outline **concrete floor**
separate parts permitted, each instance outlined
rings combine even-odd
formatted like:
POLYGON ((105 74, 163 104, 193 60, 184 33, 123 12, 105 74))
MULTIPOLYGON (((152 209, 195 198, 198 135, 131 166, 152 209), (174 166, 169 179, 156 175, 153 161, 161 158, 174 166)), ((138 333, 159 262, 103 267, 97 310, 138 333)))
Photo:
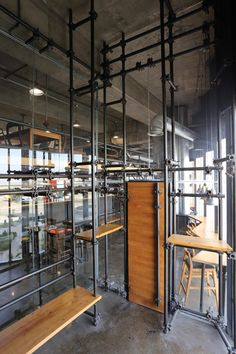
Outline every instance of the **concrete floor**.
POLYGON ((213 354, 226 354, 227 351, 217 331, 209 324, 198 320, 194 320, 182 314, 178 314, 172 332, 165 334, 162 331, 162 316, 152 311, 141 306, 130 303, 118 295, 111 293, 102 293, 103 298, 99 305, 99 311, 101 314, 100 321, 97 327, 93 326, 90 317, 83 315, 47 343, 36 352, 38 354, 67 354, 71 353, 92 354, 122 354, 126 353, 135 354, 213 354))

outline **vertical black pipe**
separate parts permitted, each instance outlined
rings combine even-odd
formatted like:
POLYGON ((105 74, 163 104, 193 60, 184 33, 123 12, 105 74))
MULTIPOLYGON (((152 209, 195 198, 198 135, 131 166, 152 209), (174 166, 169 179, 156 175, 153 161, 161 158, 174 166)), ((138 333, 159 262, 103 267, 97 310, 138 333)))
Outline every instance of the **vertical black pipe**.
MULTIPOLYGON (((168 41, 169 47, 169 63, 170 75, 170 79, 174 84, 174 64, 173 47, 174 43, 173 38, 173 25, 174 19, 173 14, 169 13, 168 23, 169 35, 168 41)), ((172 140, 172 160, 174 161, 176 160, 175 145, 175 105, 174 88, 170 85, 170 115, 172 127, 172 136, 171 134, 172 140)), ((176 299, 175 298, 175 282, 176 260, 176 250, 177 249, 173 248, 172 255, 172 300, 176 299)), ((176 233, 176 198, 172 198, 171 211, 171 225, 172 223, 171 229, 172 233, 176 233)), ((175 191, 175 182, 176 178, 175 173, 172 173, 172 191, 175 191)))
MULTIPOLYGON (((234 347, 236 350, 236 261, 233 261, 232 281, 233 295, 233 308, 234 338, 234 347)), ((233 241, 232 245, 234 252, 236 249, 236 227, 235 223, 236 217, 236 174, 234 174, 233 181, 233 218, 234 222, 233 223, 233 233, 232 237, 233 241)), ((235 83, 234 81, 233 96, 233 118, 232 116, 233 122, 233 153, 236 154, 236 88, 235 83)), ((235 76, 236 72, 235 67, 235 62, 234 64, 233 71, 235 76)))
MULTIPOLYGON (((90 5, 90 14, 91 18, 90 23, 90 51, 91 59, 90 68, 91 66, 90 78, 91 102, 90 100, 91 110, 91 163, 92 161, 91 168, 91 176, 92 198, 92 233, 93 255, 93 292, 95 297, 97 293, 97 271, 96 267, 97 263, 96 256, 97 256, 96 249, 97 245, 96 234, 96 210, 95 205, 96 201, 95 180, 95 167, 96 169, 95 162, 96 164, 95 157, 95 138, 94 140, 95 133, 95 129, 94 98, 94 92, 95 70, 95 44, 94 39, 95 31, 95 19, 94 12, 95 14, 94 5, 94 0, 91 0, 90 5)), ((96 307, 94 307, 95 313, 96 318, 96 307)))
MULTIPOLYGON (((219 253, 219 281, 218 285, 219 289, 219 317, 221 318, 223 315, 223 308, 222 304, 223 296, 223 255, 219 253)), ((218 221, 219 229, 218 227, 219 240, 222 240, 223 235, 222 220, 222 214, 223 202, 221 198, 220 197, 218 203, 219 203, 218 210, 218 221)), ((221 158, 221 115, 219 109, 218 110, 218 142, 217 140, 218 146, 218 158, 221 158)), ((222 170, 218 170, 218 193, 222 195, 222 170)))
POLYGON ((168 157, 167 134, 167 128, 166 99, 166 83, 165 50, 165 39, 164 8, 164 0, 160 0, 160 21, 161 43, 161 69, 162 91, 162 103, 163 125, 163 129, 164 135, 163 139, 164 159, 164 245, 165 249, 164 258, 164 281, 165 285, 164 292, 164 331, 166 332, 168 329, 168 294, 169 290, 168 277, 168 264, 169 266, 168 257, 168 250, 167 246, 168 232, 168 223, 169 225, 168 214, 168 168, 167 161, 168 157))
MULTIPOLYGON (((107 105, 106 107, 107 99, 107 68, 106 63, 107 59, 106 50, 106 44, 104 41, 103 46, 103 77, 104 75, 103 84, 103 133, 104 137, 103 141, 104 149, 104 165, 107 165, 107 105)), ((108 238, 106 234, 105 239, 105 289, 107 289, 108 285, 108 238)), ((107 195, 106 191, 107 187, 107 176, 105 172, 104 175, 104 191, 105 189, 104 198, 104 223, 107 224, 107 195)))
MULTIPOLYGON (((125 58, 125 46, 126 46, 124 33, 122 32, 121 48, 122 52, 121 57, 122 55, 122 61, 121 59, 122 65, 122 108, 123 130, 123 163, 125 167, 127 163, 127 133, 126 110, 126 84, 125 63, 126 59, 125 58)), ((124 224, 124 288, 126 292, 127 295, 128 293, 128 251, 127 228, 127 218, 126 205, 125 200, 123 204, 124 224)), ((124 173, 123 176, 123 181, 125 197, 126 197, 127 193, 126 182, 126 173, 124 173)))
POLYGON ((73 49, 73 24, 72 11, 73 10, 69 9, 69 71, 69 75, 70 87, 69 91, 70 95, 70 105, 69 109, 70 125, 70 157, 71 189, 71 223, 72 233, 71 237, 72 253, 72 265, 73 283, 73 287, 76 287, 76 261, 75 252, 76 248, 75 231, 75 204, 74 197, 75 199, 74 186, 74 134, 73 123, 74 101, 74 97, 73 74, 73 63, 74 65, 73 58, 74 54, 73 49))

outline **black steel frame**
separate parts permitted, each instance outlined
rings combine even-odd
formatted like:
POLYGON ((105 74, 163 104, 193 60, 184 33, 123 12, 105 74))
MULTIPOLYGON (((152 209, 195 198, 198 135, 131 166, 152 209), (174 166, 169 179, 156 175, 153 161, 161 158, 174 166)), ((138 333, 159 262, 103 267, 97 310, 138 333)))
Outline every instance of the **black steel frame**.
MULTIPOLYGON (((89 16, 79 22, 73 23, 72 10, 69 11, 69 39, 70 47, 68 51, 30 25, 0 4, 0 10, 13 19, 20 25, 29 30, 34 35, 26 42, 30 44, 37 36, 44 40, 47 44, 38 52, 42 53, 52 46, 69 57, 70 67, 70 123, 71 169, 70 173, 72 201, 72 238, 73 244, 72 261, 73 285, 76 286, 75 262, 75 241, 74 198, 74 180, 75 174, 74 169, 75 165, 73 153, 73 102, 75 94, 91 94, 91 141, 92 157, 90 162, 92 170, 91 178, 92 182, 92 227, 93 263, 93 287, 95 296, 97 283, 96 274, 96 251, 97 243, 95 231, 96 223, 96 215, 95 206, 96 194, 95 185, 96 169, 95 152, 94 95, 95 89, 103 89, 104 157, 104 165, 107 166, 107 134, 106 130, 107 114, 107 106, 114 104, 122 104, 123 128, 123 170, 110 171, 104 167, 104 187, 107 188, 107 175, 114 173, 122 173, 125 184, 127 173, 144 173, 164 172, 165 194, 165 282, 164 329, 166 333, 171 327, 170 315, 175 318, 179 306, 175 297, 175 280, 172 268, 175 264, 173 250, 169 249, 167 240, 170 232, 168 225, 172 224, 172 231, 175 231, 175 198, 186 195, 176 192, 174 173, 187 168, 176 167, 170 160, 175 161, 175 134, 174 95, 175 87, 174 80, 174 59, 200 49, 209 47, 213 42, 205 42, 201 45, 187 49, 174 54, 173 47, 173 41, 195 32, 206 29, 204 25, 182 33, 176 36, 173 35, 173 25, 177 22, 197 14, 205 9, 206 4, 202 3, 195 9, 180 16, 176 16, 169 0, 160 0, 160 24, 148 30, 127 38, 123 33, 120 41, 110 46, 104 43, 102 51, 103 57, 103 72, 100 77, 104 84, 99 88, 96 82, 94 54, 95 56, 94 35, 94 26, 97 15, 94 9, 94 0, 91 0, 89 16), (164 169, 140 168, 131 172, 126 167, 127 162, 126 119, 125 78, 128 73, 141 70, 147 67, 152 67, 161 63, 162 79, 162 102, 164 137, 164 169), (91 57, 90 66, 76 57, 73 51, 73 31, 86 23, 90 23, 91 57), (150 46, 145 47, 130 53, 125 53, 126 44, 160 30, 161 36, 161 41, 150 46), (146 63, 139 62, 133 67, 127 69, 125 63, 128 58, 158 46, 161 46, 161 58, 155 59, 149 58, 146 63), (75 89, 73 85, 73 66, 74 60, 90 71, 90 81, 88 86, 75 89), (122 98, 112 102, 107 102, 106 88, 111 86, 110 79, 122 76, 122 98), (166 84, 168 80, 170 85, 172 129, 172 148, 170 155, 168 151, 166 101, 166 84), (121 57, 111 60, 107 60, 107 54, 119 46, 122 51, 121 57), (121 71, 113 74, 110 73, 110 65, 119 60, 122 65, 121 71), (167 22, 165 18, 165 4, 170 12, 167 22), (167 60, 169 64, 169 77, 167 81, 166 64, 167 60), (166 56, 165 43, 169 44, 169 52, 166 56), (169 34, 167 40, 165 37, 165 30, 167 26, 169 34), (169 173, 171 177, 171 189, 169 189, 169 173), (172 271, 172 277, 169 276, 169 271, 172 271), (171 297, 169 290, 172 286, 171 297), (172 206, 168 205, 172 199, 172 206)), ((221 318, 216 318, 214 323, 227 346, 230 353, 235 353, 235 349, 230 346, 221 327, 221 318)), ((108 285, 108 241, 105 237, 105 284, 108 285)), ((219 163, 209 168, 203 167, 206 174, 217 169, 220 178, 222 168, 219 163)), ((127 237, 125 233, 125 286, 127 291, 127 237)), ((186 309, 180 310, 201 318, 208 318, 206 315, 186 309)), ((104 197, 105 222, 107 222, 107 197, 104 197)), ((221 186, 218 193, 212 197, 222 199, 221 186)), ((94 311, 92 315, 96 323, 97 315, 96 305, 94 306, 94 311)), ((222 256, 219 255, 220 274, 222 271, 222 256)), ((219 233, 221 238, 221 211, 219 211, 220 223, 219 233)), ((236 324, 236 305, 233 316, 236 324)), ((222 292, 222 282, 220 277, 220 295, 222 292)), ((221 303, 220 301, 219 315, 221 316, 221 303)), ((213 24, 211 21, 208 25, 208 29, 213 24)), ((234 345, 236 349, 236 332, 234 345)), ((28 276, 36 275, 34 272, 28 276)), ((39 292, 43 287, 38 287, 39 292)), ((192 168, 195 172, 198 168, 192 168)), ((23 277, 16 282, 23 280, 23 277)), ((58 265, 55 263, 51 267, 58 265)), ((200 196, 196 193, 195 197, 200 196)), ((41 268, 40 272, 45 270, 41 268)), ((6 178, 14 178, 10 176, 6 178)))
MULTIPOLYGON (((218 331, 230 354, 236 353, 236 341, 233 348, 224 331, 223 310, 223 265, 222 260, 223 254, 219 252, 219 301, 218 316, 214 319, 210 313, 205 314, 182 307, 178 301, 175 292, 175 247, 168 244, 168 229, 165 224, 165 295, 164 318, 164 332, 167 333, 171 328, 177 313, 180 311, 197 318, 205 319, 213 323, 215 327, 218 331), (172 276, 167 272, 169 271, 172 276)), ((172 209, 172 231, 175 231, 175 220, 174 199, 177 197, 186 197, 191 196, 200 197, 199 194, 176 192, 175 183, 175 172, 189 170, 188 168, 172 166, 168 160, 167 141, 167 133, 164 127, 164 148, 165 170, 165 186, 166 190, 165 197, 165 222, 168 221, 168 212, 172 209), (172 179, 170 192, 168 194, 169 175, 170 171, 172 179)), ((162 80, 162 97, 163 119, 163 124, 166 124, 166 82, 164 78, 166 77, 166 59, 170 62, 170 79, 174 83, 173 60, 175 57, 173 54, 173 38, 172 33, 174 21, 168 21, 169 33, 168 44, 169 42, 169 56, 166 58, 165 49, 165 13, 164 8, 165 0, 160 0, 161 48, 162 80)), ((220 144, 220 134, 221 130, 220 123, 220 119, 218 116, 218 159, 216 159, 214 167, 208 168, 206 165, 203 169, 207 174, 214 170, 218 171, 219 186, 217 194, 211 196, 219 199, 219 240, 222 240, 222 199, 224 196, 222 193, 222 160, 220 144)), ((174 85, 170 85, 172 125, 172 147, 171 158, 175 162, 175 123, 173 111, 174 107, 174 85)), ((173 13, 169 13, 169 19, 173 18, 173 13)), ((209 193, 207 193, 201 197, 209 197, 209 193)), ((196 171, 196 167, 190 169, 196 171)), ((236 311, 233 317, 236 318, 236 311)))
MULTIPOLYGON (((26 172, 20 171, 9 171, 5 174, 1 174, 0 178, 9 180, 14 179, 31 179, 36 180, 39 178, 48 178, 49 180, 55 178, 66 178, 70 179, 71 183, 70 189, 63 188, 51 189, 53 188, 42 189, 35 187, 31 189, 23 190, 13 190, 1 191, 0 194, 23 195, 30 195, 34 197, 41 195, 49 195, 56 191, 70 191, 71 195, 71 220, 70 225, 72 230, 71 243, 72 241, 71 256, 17 278, 0 286, 0 292, 27 279, 38 275, 39 279, 38 286, 34 289, 13 300, 6 303, 0 307, 0 311, 5 309, 26 298, 36 293, 39 293, 40 307, 42 304, 41 290, 71 275, 73 276, 73 287, 77 287, 76 266, 76 261, 75 214, 74 216, 75 205, 74 196, 77 189, 74 183, 74 179, 81 176, 76 173, 74 169, 79 164, 74 161, 74 131, 73 127, 74 119, 73 113, 74 109, 74 96, 76 93, 73 83, 73 66, 75 61, 90 71, 91 75, 90 82, 91 104, 91 133, 92 161, 86 164, 91 164, 92 170, 91 176, 93 209, 92 215, 93 235, 93 293, 95 297, 97 293, 96 288, 97 284, 96 273, 96 255, 95 248, 97 244, 95 229, 95 174, 96 162, 94 158, 95 147, 94 134, 95 125, 94 122, 94 101, 95 63, 94 24, 97 17, 94 7, 94 0, 90 0, 90 15, 88 20, 74 24, 72 10, 69 10, 69 21, 68 25, 69 31, 69 50, 66 50, 40 32, 0 4, 0 10, 11 18, 17 21, 17 25, 21 25, 33 33, 32 37, 25 42, 28 46, 38 36, 47 43, 45 47, 39 50, 39 54, 45 51, 50 47, 54 47, 64 54, 69 58, 69 70, 70 86, 69 90, 70 96, 70 103, 69 101, 70 112, 70 172, 66 173, 53 173, 50 169, 42 170, 35 169, 26 172), (75 56, 73 48, 73 31, 81 25, 90 21, 91 45, 91 67, 75 56), (41 273, 57 266, 69 262, 71 265, 71 270, 42 285, 40 277, 41 273)), ((96 325, 98 319, 97 306, 93 304, 93 313, 88 312, 88 315, 92 316, 96 325)))

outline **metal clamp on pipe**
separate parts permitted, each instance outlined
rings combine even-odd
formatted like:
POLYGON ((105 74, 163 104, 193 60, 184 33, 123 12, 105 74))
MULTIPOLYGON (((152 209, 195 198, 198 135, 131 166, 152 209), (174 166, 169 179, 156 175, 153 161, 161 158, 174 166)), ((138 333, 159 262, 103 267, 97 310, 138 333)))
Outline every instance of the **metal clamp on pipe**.
POLYGON ((228 259, 232 260, 236 260, 236 251, 232 252, 228 254, 228 259))
POLYGON ((230 161, 235 160, 235 156, 234 154, 231 154, 227 155, 225 157, 216 159, 213 160, 213 163, 217 165, 218 163, 218 165, 224 163, 222 162, 226 162, 230 161))
POLYGON ((175 161, 170 159, 167 159, 165 162, 166 166, 179 166, 179 161, 175 161))
POLYGON ((177 87, 171 79, 169 74, 166 75, 166 80, 169 84, 171 88, 175 91, 179 90, 178 89, 178 85, 177 87))

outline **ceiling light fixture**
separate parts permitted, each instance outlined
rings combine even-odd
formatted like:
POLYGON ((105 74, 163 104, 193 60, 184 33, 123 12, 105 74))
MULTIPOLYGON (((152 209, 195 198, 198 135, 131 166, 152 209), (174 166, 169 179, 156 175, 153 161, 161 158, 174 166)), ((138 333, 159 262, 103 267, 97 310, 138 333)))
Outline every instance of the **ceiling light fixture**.
POLYGON ((75 128, 79 128, 80 126, 80 124, 78 123, 74 123, 73 126, 75 128))
POLYGON ((32 96, 40 96, 44 95, 44 91, 38 87, 34 87, 30 89, 29 92, 32 96))

